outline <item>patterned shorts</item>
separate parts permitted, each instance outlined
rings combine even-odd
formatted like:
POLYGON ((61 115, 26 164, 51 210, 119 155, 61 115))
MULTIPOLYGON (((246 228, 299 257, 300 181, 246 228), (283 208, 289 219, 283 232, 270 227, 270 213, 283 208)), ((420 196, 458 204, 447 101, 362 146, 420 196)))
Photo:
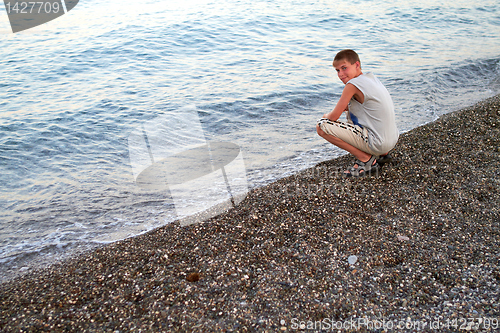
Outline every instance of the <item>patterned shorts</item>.
POLYGON ((340 139, 345 142, 369 154, 374 155, 379 155, 370 148, 368 141, 368 131, 360 126, 349 123, 337 121, 333 121, 323 118, 318 121, 318 124, 325 133, 333 136, 340 139))

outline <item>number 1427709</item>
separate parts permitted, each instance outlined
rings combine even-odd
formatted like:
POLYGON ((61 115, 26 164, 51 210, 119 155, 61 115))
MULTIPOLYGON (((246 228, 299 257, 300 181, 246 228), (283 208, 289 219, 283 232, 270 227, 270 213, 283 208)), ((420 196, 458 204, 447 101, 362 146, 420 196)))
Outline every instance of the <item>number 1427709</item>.
POLYGON ((10 3, 12 2, 5 2, 6 9, 8 14, 14 13, 17 14, 42 14, 57 13, 62 10, 61 6, 59 2, 16 2, 10 3))

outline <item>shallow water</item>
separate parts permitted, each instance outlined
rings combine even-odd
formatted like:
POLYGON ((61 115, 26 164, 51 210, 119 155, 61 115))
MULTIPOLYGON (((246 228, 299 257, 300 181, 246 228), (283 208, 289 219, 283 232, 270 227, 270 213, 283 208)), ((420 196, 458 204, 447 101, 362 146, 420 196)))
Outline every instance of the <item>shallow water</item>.
MULTIPOLYGON (((10 30, 4 11, 0 12, 0 161, 0 257, 2 276, 26 270, 34 264, 51 262, 56 257, 135 235, 171 222, 178 217, 172 193, 142 188, 135 183, 134 161, 140 159, 131 147, 132 133, 146 131, 145 143, 154 158, 155 148, 219 141, 237 145, 240 149, 248 188, 260 186, 341 154, 315 134, 315 121, 334 107, 343 87, 330 64, 336 52, 345 48, 356 49, 360 55, 364 72, 374 72, 388 88, 394 100, 399 128, 403 132, 500 92, 500 4, 496 1, 484 1, 477 5, 467 1, 433 2, 348 1, 332 3, 325 1, 186 1, 181 4, 143 0, 125 4, 116 0, 79 2, 71 12, 42 26, 14 34, 10 30), (174 124, 163 130, 176 132, 165 141, 150 141, 163 132, 146 133, 147 124, 171 124, 176 120, 187 126, 182 132, 174 124)), ((227 176, 221 180, 221 191, 235 179, 227 176)))

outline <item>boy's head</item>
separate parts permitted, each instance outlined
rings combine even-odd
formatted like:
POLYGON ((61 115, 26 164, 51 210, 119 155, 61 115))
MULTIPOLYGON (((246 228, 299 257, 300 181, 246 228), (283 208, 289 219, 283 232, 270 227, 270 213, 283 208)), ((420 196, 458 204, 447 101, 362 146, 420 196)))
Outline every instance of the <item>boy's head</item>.
POLYGON ((333 62, 333 66, 336 70, 338 74, 339 79, 345 84, 351 79, 356 77, 362 74, 360 60, 358 55, 355 51, 351 50, 343 50, 338 53, 335 57, 333 62))
POLYGON ((358 61, 361 67, 361 63, 358 55, 355 51, 348 49, 341 51, 337 53, 333 61, 333 65, 335 68, 335 64, 342 61, 346 61, 350 63, 350 64, 354 64, 358 61))

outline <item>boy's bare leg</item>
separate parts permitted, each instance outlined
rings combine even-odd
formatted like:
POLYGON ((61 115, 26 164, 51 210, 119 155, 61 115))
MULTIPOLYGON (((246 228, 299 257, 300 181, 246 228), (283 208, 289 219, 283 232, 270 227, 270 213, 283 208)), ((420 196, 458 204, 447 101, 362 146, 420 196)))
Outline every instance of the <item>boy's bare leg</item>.
POLYGON ((366 162, 373 156, 349 144, 334 136, 330 135, 326 133, 317 125, 317 130, 318 134, 329 142, 333 144, 338 147, 347 151, 356 157, 359 161, 364 162, 366 162))

